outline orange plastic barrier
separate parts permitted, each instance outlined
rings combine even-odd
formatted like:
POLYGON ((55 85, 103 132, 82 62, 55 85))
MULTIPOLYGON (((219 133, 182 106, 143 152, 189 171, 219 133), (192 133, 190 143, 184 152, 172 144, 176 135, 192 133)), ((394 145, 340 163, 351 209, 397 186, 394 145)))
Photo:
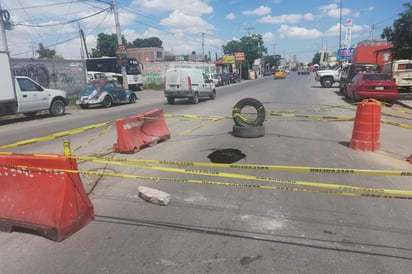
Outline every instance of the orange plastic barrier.
POLYGON ((116 120, 117 138, 117 143, 113 147, 113 151, 120 153, 133 153, 139 151, 141 148, 154 145, 161 141, 170 139, 170 132, 165 122, 163 110, 159 108, 136 116, 116 120))
POLYGON ((61 241, 86 225, 94 219, 94 209, 83 187, 79 174, 61 171, 58 170, 78 170, 76 160, 59 155, 34 155, 13 154, 9 155, 0 155, 0 230, 10 232, 15 228, 23 228, 31 230, 55 241, 61 241))
POLYGON ((358 105, 352 134, 352 138, 350 144, 350 148, 357 150, 368 151, 374 151, 380 149, 380 144, 379 140, 380 134, 381 108, 381 104, 377 101, 373 99, 365 99, 358 105))

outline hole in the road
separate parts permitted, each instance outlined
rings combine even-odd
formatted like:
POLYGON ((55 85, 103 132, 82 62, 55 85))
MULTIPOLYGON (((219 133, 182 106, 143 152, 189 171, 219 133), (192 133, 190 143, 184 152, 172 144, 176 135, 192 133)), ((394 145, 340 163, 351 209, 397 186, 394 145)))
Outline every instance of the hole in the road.
POLYGON ((227 148, 229 149, 217 149, 213 152, 207 156, 210 160, 211 162, 216 163, 228 163, 226 164, 234 163, 246 157, 246 155, 239 150, 237 149, 227 148))

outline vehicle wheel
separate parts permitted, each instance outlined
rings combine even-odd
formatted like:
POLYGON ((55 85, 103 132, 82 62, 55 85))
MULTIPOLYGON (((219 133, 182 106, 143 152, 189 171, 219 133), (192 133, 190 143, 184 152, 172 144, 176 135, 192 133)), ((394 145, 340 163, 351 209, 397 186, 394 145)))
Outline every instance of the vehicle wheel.
POLYGON ((328 88, 332 87, 333 83, 333 79, 332 81, 331 77, 326 77, 321 80, 321 85, 326 88, 328 88))
POLYGON ((136 95, 134 93, 132 94, 131 94, 130 98, 129 103, 135 103, 137 99, 136 95))
POLYGON ((59 99, 57 99, 53 101, 50 107, 49 112, 54 116, 60 116, 64 115, 65 111, 65 105, 63 101, 59 99))
POLYGON ((254 138, 261 137, 265 135, 265 128, 263 125, 255 126, 242 126, 234 125, 233 128, 232 134, 237 137, 248 138, 254 138))
POLYGON ((35 116, 37 112, 30 112, 29 113, 25 113, 23 114, 27 117, 34 117, 35 116))
POLYGON ((175 100, 175 98, 173 97, 167 97, 167 102, 170 104, 174 104, 175 100))
POLYGON ((190 98, 190 102, 193 104, 195 104, 199 103, 199 96, 197 92, 196 92, 193 97, 190 98))
POLYGON ((108 95, 106 95, 103 101, 103 104, 102 105, 106 108, 110 108, 112 105, 112 100, 110 96, 108 95))
POLYGON ((352 91, 352 95, 351 100, 352 103, 356 103, 357 101, 357 99, 354 91, 352 91))
POLYGON ((211 100, 215 99, 216 95, 216 91, 214 88, 211 95, 210 94, 210 99, 213 99, 211 100))
POLYGON ((86 104, 81 104, 78 106, 82 109, 87 109, 89 106, 86 104))
POLYGON ((266 114, 264 106, 257 100, 253 98, 244 98, 237 102, 235 106, 233 107, 232 112, 232 117, 234 121, 237 126, 262 126, 265 119, 266 114), (256 118, 253 120, 248 119, 244 114, 248 115, 244 112, 242 116, 242 109, 247 106, 249 106, 254 108, 256 112, 256 118))
POLYGON ((347 94, 347 89, 345 88, 342 93, 344 94, 345 99, 350 99, 350 97, 348 93, 347 94))

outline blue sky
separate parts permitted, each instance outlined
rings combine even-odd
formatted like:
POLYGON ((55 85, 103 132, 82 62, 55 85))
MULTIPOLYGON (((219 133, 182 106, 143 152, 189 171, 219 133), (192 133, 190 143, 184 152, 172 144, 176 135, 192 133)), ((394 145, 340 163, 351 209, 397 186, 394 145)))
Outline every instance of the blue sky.
MULTIPOLYGON (((117 0, 122 35, 130 42, 137 38, 159 37, 163 42, 164 50, 177 54, 188 54, 192 52, 211 54, 212 58, 223 55, 222 45, 250 34, 261 34, 269 54, 279 54, 286 58, 296 55, 299 62, 310 62, 315 53, 324 48, 330 51, 336 50, 339 44, 340 4, 342 2, 342 16, 341 41, 345 40, 347 28, 345 24, 347 19, 352 19, 351 36, 350 43, 355 45, 358 41, 380 37, 384 27, 392 26, 393 22, 404 9, 403 4, 407 0, 357 0, 265 0, 259 1, 243 0, 117 0)), ((35 0, 0 0, 2 9, 8 10, 15 25, 14 30, 6 31, 9 50, 13 57, 34 57, 39 42, 66 58, 80 58, 82 54, 79 33, 79 27, 85 33, 87 46, 89 51, 96 46, 96 40, 99 33, 116 33, 113 12, 107 9, 112 0, 35 0)))

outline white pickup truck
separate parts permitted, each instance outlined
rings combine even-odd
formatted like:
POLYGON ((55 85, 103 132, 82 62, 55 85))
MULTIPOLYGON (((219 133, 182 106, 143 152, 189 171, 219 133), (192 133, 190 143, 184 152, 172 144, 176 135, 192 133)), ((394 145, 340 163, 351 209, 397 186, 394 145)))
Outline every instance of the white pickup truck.
POLYGON ((38 112, 47 110, 54 116, 60 116, 65 114, 65 107, 68 103, 66 91, 45 88, 30 78, 22 76, 13 76, 11 72, 10 59, 7 52, 0 52, 0 82, 2 86, 0 93, 0 116, 18 114, 23 114, 27 116, 33 116, 38 112))
POLYGON ((335 82, 339 82, 340 80, 340 73, 342 68, 343 67, 339 66, 332 70, 322 70, 316 71, 316 73, 315 80, 319 82, 320 82, 322 87, 328 88, 332 87, 335 82))

